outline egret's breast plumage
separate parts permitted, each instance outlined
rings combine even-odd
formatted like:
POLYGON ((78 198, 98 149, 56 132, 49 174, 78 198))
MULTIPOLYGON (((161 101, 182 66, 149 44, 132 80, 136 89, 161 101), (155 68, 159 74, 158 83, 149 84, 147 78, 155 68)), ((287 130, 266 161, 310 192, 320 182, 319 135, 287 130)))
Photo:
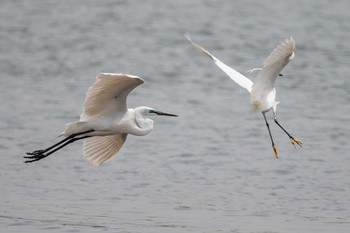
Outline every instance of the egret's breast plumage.
POLYGON ((262 111, 260 110, 262 106, 262 105, 260 101, 256 100, 254 100, 251 104, 252 107, 254 111, 262 111))

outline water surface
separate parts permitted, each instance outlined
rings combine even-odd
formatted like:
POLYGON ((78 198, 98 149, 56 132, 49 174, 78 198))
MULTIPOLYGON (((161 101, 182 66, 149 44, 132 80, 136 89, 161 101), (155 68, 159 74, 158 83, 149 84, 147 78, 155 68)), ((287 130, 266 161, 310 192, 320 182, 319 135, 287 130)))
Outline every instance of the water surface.
POLYGON ((0 134, 0 223, 3 232, 244 232, 347 232, 350 226, 349 159, 349 99, 349 54, 350 18, 348 1, 219 1, 82 1, 67 2, 55 1, 11 1, 0 2, 0 97, 1 101, 0 134), (65 123, 78 119, 87 88, 91 85, 99 72, 119 72, 140 75, 146 82, 133 91, 128 100, 129 107, 144 105, 179 114, 179 118, 156 118, 154 131, 145 137, 130 136, 117 157, 109 163, 95 169, 83 160, 81 143, 76 143, 37 163, 23 164, 23 153, 50 145, 54 137, 63 130, 65 123), (193 49, 182 35, 186 33, 229 65, 242 72, 261 65, 264 59, 277 44, 292 35, 297 42, 296 57, 283 71, 284 76, 277 81, 278 116, 280 122, 296 137, 304 142, 303 148, 295 150, 284 133, 271 121, 272 130, 281 158, 275 160, 262 115, 250 111, 248 93, 236 85, 209 60, 193 49))

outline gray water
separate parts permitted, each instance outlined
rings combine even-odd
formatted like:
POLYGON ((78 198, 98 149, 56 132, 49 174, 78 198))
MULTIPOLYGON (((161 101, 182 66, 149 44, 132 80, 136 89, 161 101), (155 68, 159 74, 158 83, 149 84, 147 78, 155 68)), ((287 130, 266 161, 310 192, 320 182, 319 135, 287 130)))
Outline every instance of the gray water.
POLYGON ((0 232, 153 232, 348 232, 350 225, 350 162, 349 158, 350 68, 350 2, 346 0, 334 1, 244 1, 179 0, 173 1, 36 1, 2 0, 0 6, 0 93, 1 104, 0 125, 0 232), (24 164, 22 156, 27 152, 51 145, 67 123, 78 119, 87 88, 93 83, 98 72, 120 72, 142 76, 146 82, 132 92, 128 100, 129 107, 144 105, 151 106, 160 110, 180 114, 179 118, 155 118, 155 131, 144 137, 129 136, 123 148, 115 159, 101 167, 92 167, 83 159, 81 142, 75 143, 45 159, 33 164, 24 164), (294 149, 288 138, 274 123, 270 112, 269 118, 280 157, 275 159, 262 115, 250 111, 248 94, 235 84, 208 59, 191 47, 182 36, 186 33, 229 65, 242 72, 261 65, 264 59, 277 44, 290 36, 295 38, 297 45, 295 58, 283 71, 284 76, 277 81, 277 99, 281 102, 277 111, 280 123, 288 129, 292 135, 304 142, 303 148, 294 149))

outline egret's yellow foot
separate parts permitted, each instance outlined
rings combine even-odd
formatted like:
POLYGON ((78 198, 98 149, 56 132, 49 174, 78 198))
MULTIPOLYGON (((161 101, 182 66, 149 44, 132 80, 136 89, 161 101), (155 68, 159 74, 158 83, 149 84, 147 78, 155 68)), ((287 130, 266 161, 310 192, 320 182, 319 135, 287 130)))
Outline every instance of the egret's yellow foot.
POLYGON ((294 147, 295 148, 296 148, 296 144, 301 147, 302 147, 302 143, 303 144, 301 141, 297 140, 292 137, 290 137, 290 140, 292 144, 294 147))
POLYGON ((273 149, 276 157, 277 160, 278 158, 278 152, 276 147, 274 143, 273 145, 273 149))

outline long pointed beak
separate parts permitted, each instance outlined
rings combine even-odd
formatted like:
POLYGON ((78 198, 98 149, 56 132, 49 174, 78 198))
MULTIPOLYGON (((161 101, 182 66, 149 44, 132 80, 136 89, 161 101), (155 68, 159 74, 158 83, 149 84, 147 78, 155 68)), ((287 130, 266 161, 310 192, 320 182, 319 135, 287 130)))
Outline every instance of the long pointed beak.
POLYGON ((178 115, 167 113, 159 111, 154 111, 157 115, 170 116, 174 117, 178 117, 178 115))

